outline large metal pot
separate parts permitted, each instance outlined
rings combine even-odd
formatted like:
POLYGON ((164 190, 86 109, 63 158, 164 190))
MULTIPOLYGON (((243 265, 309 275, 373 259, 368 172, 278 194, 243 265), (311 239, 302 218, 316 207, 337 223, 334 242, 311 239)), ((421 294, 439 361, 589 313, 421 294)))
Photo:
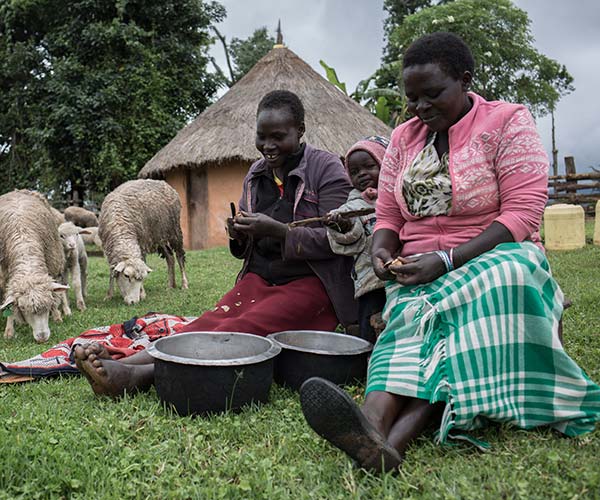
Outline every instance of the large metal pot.
POLYGON ((348 335, 322 331, 299 330, 274 333, 268 336, 282 347, 282 351, 275 361, 275 380, 278 384, 287 386, 297 390, 306 379, 315 376, 322 377, 340 385, 348 384, 354 381, 361 381, 365 379, 369 354, 373 348, 372 344, 360 338, 348 335))
POLYGON ((180 415, 200 415, 238 409, 251 402, 267 402, 270 388, 273 378, 273 361, 280 351, 280 347, 269 339, 245 333, 223 332, 191 332, 158 339, 147 351, 154 357, 155 369, 155 386, 160 399, 164 402, 173 406, 180 415))

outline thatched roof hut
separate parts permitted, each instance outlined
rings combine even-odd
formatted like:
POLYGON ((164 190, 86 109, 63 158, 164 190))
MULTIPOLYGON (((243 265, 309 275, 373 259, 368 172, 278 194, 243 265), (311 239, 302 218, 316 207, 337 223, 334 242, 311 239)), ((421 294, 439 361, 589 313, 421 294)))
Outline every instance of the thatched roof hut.
POLYGON ((229 211, 229 201, 237 201, 241 192, 241 183, 250 164, 261 157, 254 146, 256 111, 259 100, 268 92, 275 89, 293 90, 301 99, 306 109, 306 142, 342 156, 353 143, 365 136, 375 134, 389 136, 392 130, 361 106, 341 92, 290 50, 278 45, 266 55, 238 82, 230 90, 183 129, 142 168, 138 177, 164 178, 179 191, 186 214, 182 214, 182 227, 188 248, 202 248, 226 243, 222 224, 229 211))

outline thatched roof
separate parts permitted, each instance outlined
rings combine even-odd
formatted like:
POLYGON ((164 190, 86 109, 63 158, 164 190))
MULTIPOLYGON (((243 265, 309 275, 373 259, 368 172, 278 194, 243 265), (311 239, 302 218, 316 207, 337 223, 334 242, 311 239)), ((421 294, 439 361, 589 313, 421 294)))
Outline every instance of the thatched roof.
POLYGON ((199 167, 209 164, 217 165, 236 160, 252 162, 260 157, 254 145, 255 126, 257 105, 264 94, 275 89, 286 89, 295 92, 302 99, 306 112, 306 129, 305 140, 316 147, 342 156, 353 143, 368 135, 376 134, 390 136, 391 129, 361 106, 341 92, 290 50, 284 47, 275 47, 256 64, 251 70, 214 104, 209 107, 191 123, 185 127, 142 168, 138 177, 162 178, 171 169, 182 166, 199 167))

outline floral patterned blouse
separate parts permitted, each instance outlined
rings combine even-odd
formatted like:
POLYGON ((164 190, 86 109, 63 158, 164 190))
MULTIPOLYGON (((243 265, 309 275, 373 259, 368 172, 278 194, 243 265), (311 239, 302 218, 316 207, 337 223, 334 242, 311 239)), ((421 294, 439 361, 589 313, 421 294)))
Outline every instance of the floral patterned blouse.
POLYGON ((408 209, 411 214, 418 217, 446 215, 450 212, 452 201, 452 185, 448 167, 449 159, 448 153, 444 153, 440 159, 434 145, 437 133, 433 133, 427 138, 426 145, 416 157, 405 173, 403 179, 403 195, 408 209))

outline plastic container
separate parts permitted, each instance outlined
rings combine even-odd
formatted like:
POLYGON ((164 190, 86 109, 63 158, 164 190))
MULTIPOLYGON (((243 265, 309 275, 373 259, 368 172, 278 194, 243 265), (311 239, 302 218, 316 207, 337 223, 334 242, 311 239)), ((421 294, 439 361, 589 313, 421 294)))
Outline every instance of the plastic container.
POLYGON ((600 245, 600 200, 596 202, 595 211, 595 222, 593 240, 594 245, 600 245))
POLYGON ((545 248, 549 250, 571 250, 581 248, 585 246, 585 222, 584 211, 582 207, 578 205, 562 204, 556 204, 546 208, 544 212, 544 222, 545 248))

